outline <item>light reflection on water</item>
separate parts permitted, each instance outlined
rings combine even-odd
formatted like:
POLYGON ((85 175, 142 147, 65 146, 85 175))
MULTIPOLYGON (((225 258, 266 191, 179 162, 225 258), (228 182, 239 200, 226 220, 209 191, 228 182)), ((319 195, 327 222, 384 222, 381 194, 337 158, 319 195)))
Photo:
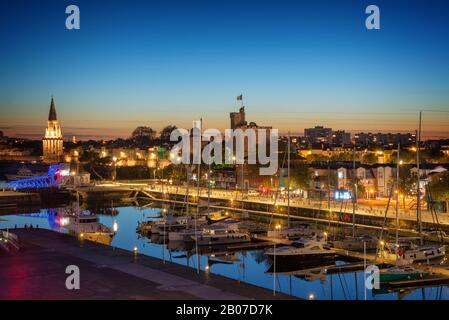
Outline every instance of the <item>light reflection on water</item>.
MULTIPOLYGON (((118 224, 118 231, 110 245, 127 250, 132 250, 136 245, 139 253, 184 265, 188 265, 193 268, 197 268, 197 255, 186 255, 186 252, 169 250, 162 244, 154 243, 149 239, 141 236, 135 231, 139 221, 157 219, 161 213, 161 208, 119 207, 115 216, 99 214, 100 222, 111 228, 115 220, 118 224)), ((364 299, 363 272, 358 272, 325 275, 325 281, 317 280, 307 281, 294 276, 278 274, 276 278, 276 290, 288 294, 307 299, 311 293, 318 299, 334 299, 347 300, 364 299)), ((249 250, 235 253, 230 263, 210 263, 207 256, 200 256, 200 266, 203 271, 209 262, 211 272, 230 278, 240 281, 249 283, 273 290, 273 275, 265 273, 270 265, 263 253, 263 250, 249 250)), ((56 210, 44 209, 39 212, 32 214, 27 214, 0 216, 0 228, 7 228, 22 227, 26 224, 40 225, 39 227, 66 233, 65 229, 59 226, 55 218, 56 210)), ((439 286, 413 290, 409 292, 397 293, 373 294, 368 290, 367 299, 383 300, 388 299, 415 299, 419 300, 449 299, 449 291, 447 286, 439 286)))

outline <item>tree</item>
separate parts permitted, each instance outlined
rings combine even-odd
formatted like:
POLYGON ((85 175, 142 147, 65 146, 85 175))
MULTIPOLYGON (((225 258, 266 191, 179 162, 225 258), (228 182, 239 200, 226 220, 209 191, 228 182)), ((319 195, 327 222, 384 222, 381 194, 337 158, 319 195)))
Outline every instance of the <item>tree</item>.
POLYGON ((404 197, 411 194, 412 193, 412 189, 415 184, 416 180, 416 174, 413 174, 410 170, 412 166, 410 165, 403 165, 399 167, 399 185, 398 187, 399 193, 404 195, 404 197))
POLYGON ((148 137, 149 138, 152 140, 154 139, 156 133, 152 128, 144 126, 138 126, 132 133, 132 138, 148 137))
POLYGON ((446 205, 446 212, 448 211, 449 207, 449 171, 444 172, 433 175, 429 184, 429 190, 431 191, 431 195, 434 201, 435 200, 444 201, 446 205))
POLYGON ((353 160, 353 156, 352 152, 340 152, 337 154, 335 154, 331 156, 331 161, 351 161, 353 160))
MULTIPOLYGON (((416 159, 416 153, 406 149, 402 149, 401 151, 400 149, 400 160, 407 164, 414 163, 415 163, 416 159)), ((393 151, 390 158, 391 158, 391 162, 396 163, 397 161, 397 151, 393 151)))
POLYGON ((165 127, 164 127, 160 133, 160 139, 165 142, 169 142, 170 140, 170 138, 171 132, 177 129, 177 127, 173 125, 169 125, 165 127))
POLYGON ((371 165, 377 163, 378 160, 376 155, 373 153, 367 153, 362 157, 362 161, 364 164, 368 164, 371 165))
POLYGON ((312 155, 307 155, 306 158, 307 163, 320 162, 325 162, 329 160, 329 157, 328 157, 324 155, 314 154, 310 154, 312 155))
POLYGON ((309 166, 305 164, 301 164, 296 166, 290 170, 291 181, 290 185, 291 187, 295 187, 301 189, 306 189, 310 188, 310 183, 312 179, 312 171, 313 171, 309 166))

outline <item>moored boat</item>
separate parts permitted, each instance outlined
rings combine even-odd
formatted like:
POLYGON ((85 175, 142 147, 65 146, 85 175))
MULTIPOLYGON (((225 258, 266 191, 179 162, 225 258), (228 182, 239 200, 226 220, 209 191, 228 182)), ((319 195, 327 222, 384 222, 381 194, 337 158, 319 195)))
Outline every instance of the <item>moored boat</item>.
POLYGON ((403 258, 407 260, 412 260, 415 262, 420 262, 444 258, 446 254, 446 249, 445 245, 425 245, 423 246, 417 246, 410 248, 412 249, 406 250, 403 254, 403 258))
POLYGON ((318 261, 328 260, 332 260, 336 257, 336 253, 334 250, 324 247, 325 243, 323 240, 319 240, 315 239, 304 239, 292 242, 292 244, 288 246, 283 246, 269 249, 265 253, 271 261, 287 266, 290 265, 300 265, 304 263, 312 264, 318 261))
POLYGON ((192 241, 197 241, 197 244, 201 246, 208 245, 208 246, 228 244, 242 243, 251 241, 250 235, 246 233, 236 231, 231 228, 227 225, 218 224, 214 224, 204 228, 202 232, 198 235, 191 236, 192 241))
POLYGON ((104 244, 110 244, 115 233, 111 229, 104 225, 100 223, 97 215, 85 212, 81 212, 74 215, 68 215, 61 217, 60 224, 61 222, 61 226, 67 229, 68 233, 82 238, 88 240, 104 244))
POLYGON ((377 237, 365 235, 366 236, 353 237, 349 237, 337 240, 330 241, 330 243, 334 248, 352 251, 361 251, 365 249, 368 250, 372 250, 377 248, 379 241, 377 237))
POLYGON ((24 166, 22 166, 18 171, 16 174, 5 174, 5 178, 6 176, 7 180, 12 181, 28 178, 39 175, 38 173, 34 173, 28 168, 24 166))
POLYGON ((379 276, 380 283, 385 282, 391 282, 405 280, 409 280, 420 279, 429 274, 428 272, 424 272, 416 269, 409 265, 402 266, 396 266, 380 271, 379 276))

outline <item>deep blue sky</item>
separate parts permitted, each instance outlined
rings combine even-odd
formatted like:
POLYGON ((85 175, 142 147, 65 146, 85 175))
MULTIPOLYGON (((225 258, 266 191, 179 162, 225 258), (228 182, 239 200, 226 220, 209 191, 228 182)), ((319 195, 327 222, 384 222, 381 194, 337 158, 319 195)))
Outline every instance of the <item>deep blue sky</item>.
MULTIPOLYGON (((238 108, 235 96, 243 92, 249 120, 279 128, 283 131, 302 132, 303 128, 319 124, 330 126, 336 129, 404 131, 416 129, 416 110, 449 110, 449 4, 442 1, 359 1, 355 0, 327 1, 235 1, 231 0, 187 1, 112 1, 100 0, 78 1, 37 1, 9 0, 0 3, 0 128, 8 134, 43 134, 51 94, 55 95, 56 107, 66 135, 127 136, 136 125, 149 125, 156 129, 171 123, 184 127, 190 126, 191 120, 202 117, 207 127, 228 127, 228 112, 238 108), (381 9, 381 31, 368 31, 365 27, 365 7, 376 3, 381 9), (65 6, 77 3, 81 12, 81 30, 65 30, 65 6)), ((449 114, 425 113, 425 128, 437 136, 449 133, 449 114)))

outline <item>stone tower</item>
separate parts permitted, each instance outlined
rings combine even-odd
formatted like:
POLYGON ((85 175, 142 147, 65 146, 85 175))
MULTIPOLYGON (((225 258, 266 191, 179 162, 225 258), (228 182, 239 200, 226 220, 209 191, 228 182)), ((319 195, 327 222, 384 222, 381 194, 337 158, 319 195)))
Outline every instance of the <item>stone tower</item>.
POLYGON ((63 153, 63 142, 61 128, 57 119, 56 111, 53 97, 52 95, 49 114, 47 127, 45 133, 43 140, 43 158, 44 162, 51 163, 56 163, 62 161, 63 153))

